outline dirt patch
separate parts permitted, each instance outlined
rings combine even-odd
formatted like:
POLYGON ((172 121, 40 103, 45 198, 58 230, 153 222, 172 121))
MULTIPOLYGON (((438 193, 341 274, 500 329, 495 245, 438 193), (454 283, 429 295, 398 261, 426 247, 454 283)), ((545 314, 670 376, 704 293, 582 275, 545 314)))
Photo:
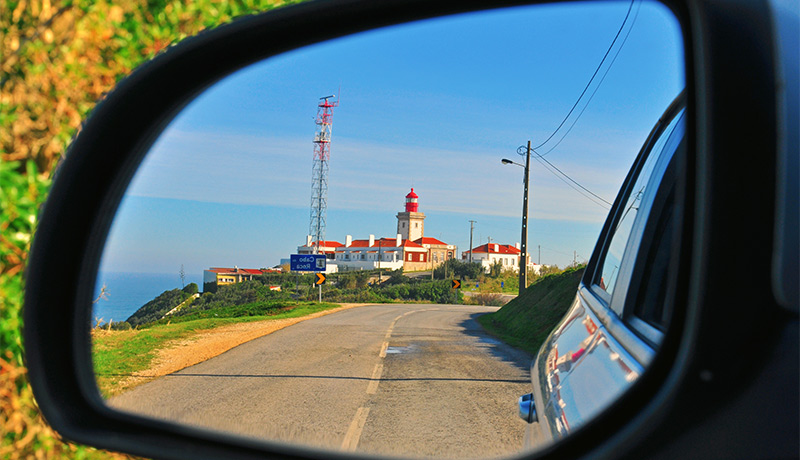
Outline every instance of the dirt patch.
POLYGON ((159 350, 149 369, 137 372, 120 382, 120 387, 128 389, 158 377, 164 376, 215 357, 239 345, 303 321, 316 318, 348 309, 368 305, 361 303, 347 303, 338 308, 319 312, 302 317, 233 324, 198 332, 193 337, 169 342, 159 350))

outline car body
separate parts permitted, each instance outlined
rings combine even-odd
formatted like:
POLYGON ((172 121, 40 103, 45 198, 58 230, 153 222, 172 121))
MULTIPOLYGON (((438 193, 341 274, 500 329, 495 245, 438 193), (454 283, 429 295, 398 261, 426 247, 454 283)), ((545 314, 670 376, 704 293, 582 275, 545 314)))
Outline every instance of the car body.
POLYGON ((681 94, 656 123, 630 171, 584 274, 574 301, 566 315, 546 340, 531 366, 533 393, 519 398, 520 415, 528 424, 524 441, 527 447, 563 438, 617 400, 648 368, 668 327, 670 298, 673 294, 675 277, 668 276, 675 267, 670 248, 680 243, 675 241, 676 209, 675 191, 679 168, 686 163, 686 96, 681 94))

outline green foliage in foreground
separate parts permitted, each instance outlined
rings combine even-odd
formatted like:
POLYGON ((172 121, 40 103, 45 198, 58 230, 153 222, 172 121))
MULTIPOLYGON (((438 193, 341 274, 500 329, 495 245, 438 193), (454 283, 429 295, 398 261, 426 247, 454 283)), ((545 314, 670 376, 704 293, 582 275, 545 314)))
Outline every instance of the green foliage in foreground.
POLYGON ((105 459, 130 457, 64 442, 52 432, 40 416, 28 385, 23 360, 21 333, 22 324, 23 272, 37 220, 37 212, 48 190, 53 169, 86 116, 119 79, 171 43, 209 27, 229 22, 235 17, 267 10, 288 2, 268 0, 197 0, 190 2, 175 0, 151 1, 138 0, 104 1, 77 0, 27 1, 10 0, 0 3, 0 136, 0 348, 3 352, 0 367, 0 399, 7 410, 0 411, 0 458, 80 458, 105 459))
POLYGON ((546 338, 566 313, 574 299, 585 267, 569 269, 560 274, 553 274, 542 277, 527 288, 523 295, 516 298, 496 312, 480 316, 477 320, 486 330, 512 346, 522 349, 532 354, 536 354, 546 338))
MULTIPOLYGON (((246 308, 236 311, 229 311, 230 315, 241 314, 241 316, 221 317, 212 317, 193 319, 186 317, 181 320, 174 318, 136 330, 117 331, 97 330, 93 331, 93 362, 98 385, 103 395, 107 397, 120 393, 147 380, 146 378, 130 378, 134 373, 148 369, 159 350, 177 340, 189 338, 198 332, 232 324, 270 319, 279 319, 300 317, 339 307, 339 305, 328 303, 295 302, 294 306, 287 306, 269 316, 250 316, 245 314, 246 308)), ((213 310, 204 310, 197 315, 213 312, 213 310)))
POLYGON ((20 335, 22 317, 21 312, 23 291, 22 274, 31 242, 32 235, 36 226, 38 210, 44 199, 51 180, 38 172, 34 161, 29 161, 25 163, 0 161, 0 236, 0 302, 0 350, 11 353, 11 357, 2 356, 18 366, 22 366, 22 343, 20 335), (18 171, 23 165, 27 174, 21 175, 18 171))

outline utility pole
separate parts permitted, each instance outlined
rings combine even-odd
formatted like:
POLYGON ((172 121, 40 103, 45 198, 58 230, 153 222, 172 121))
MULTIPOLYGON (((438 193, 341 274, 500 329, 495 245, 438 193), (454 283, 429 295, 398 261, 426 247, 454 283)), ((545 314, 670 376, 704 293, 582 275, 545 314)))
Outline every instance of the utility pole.
POLYGON ((576 251, 574 251, 573 262, 573 267, 577 266, 576 265, 576 259, 577 255, 576 251))
POLYGON ((522 296, 527 286, 527 243, 528 227, 527 223, 528 217, 529 177, 529 170, 531 150, 531 141, 529 140, 527 144, 526 160, 524 170, 524 178, 523 182, 524 186, 521 237, 521 246, 519 274, 519 295, 522 296))
POLYGON ((473 220, 469 220, 470 224, 470 233, 469 254, 469 262, 472 263, 472 255, 473 241, 473 237, 474 223, 476 223, 477 222, 473 220))
POLYGON ((434 270, 435 268, 433 264, 432 254, 432 250, 430 247, 428 250, 428 260, 430 264, 431 268, 431 281, 435 280, 434 279, 434 270))
POLYGON ((538 245, 538 265, 541 265, 541 247, 542 246, 538 245))

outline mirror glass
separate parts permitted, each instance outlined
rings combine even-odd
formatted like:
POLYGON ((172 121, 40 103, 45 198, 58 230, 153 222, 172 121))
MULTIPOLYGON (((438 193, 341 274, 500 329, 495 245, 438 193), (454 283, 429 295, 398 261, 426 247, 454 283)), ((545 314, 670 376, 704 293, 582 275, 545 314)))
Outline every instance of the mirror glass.
MULTIPOLYGON (((103 254, 92 311, 93 358, 99 391, 111 407, 152 418, 267 441, 362 453, 416 457, 503 457, 520 452, 529 425, 518 416, 517 397, 531 392, 532 335, 542 335, 540 318, 481 320, 517 295, 526 155, 530 140, 527 283, 587 262, 622 182, 655 122, 684 86, 684 56, 679 24, 669 10, 658 3, 639 0, 531 6, 444 17, 357 34, 279 55, 228 76, 191 102, 160 135, 133 178, 116 214, 103 254)), ((570 304, 577 286, 574 276, 565 296, 570 304)))

